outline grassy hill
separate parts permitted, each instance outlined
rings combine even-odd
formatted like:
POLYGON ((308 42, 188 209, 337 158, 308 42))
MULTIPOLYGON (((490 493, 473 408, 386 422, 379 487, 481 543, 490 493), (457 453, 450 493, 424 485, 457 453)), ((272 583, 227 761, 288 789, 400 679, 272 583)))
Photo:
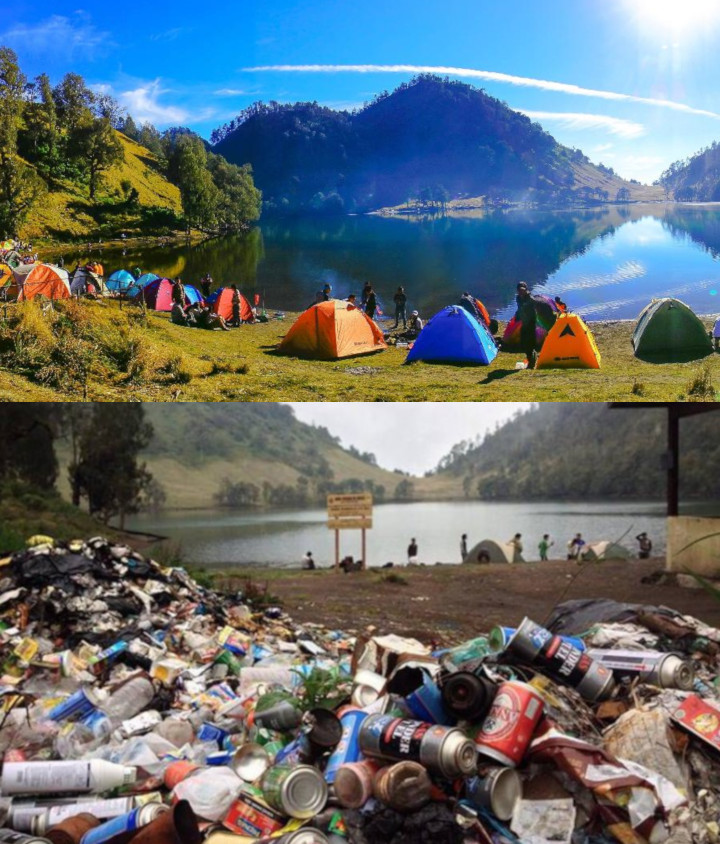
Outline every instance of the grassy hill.
POLYGON ((156 157, 144 147, 118 132, 125 159, 119 166, 107 171, 98 202, 91 202, 85 187, 63 180, 34 207, 30 216, 19 232, 20 238, 36 242, 93 241, 111 239, 123 232, 130 236, 170 234, 179 228, 178 216, 181 212, 180 191, 163 176, 156 157), (123 182, 129 182, 138 192, 137 203, 127 204, 122 186, 123 182))

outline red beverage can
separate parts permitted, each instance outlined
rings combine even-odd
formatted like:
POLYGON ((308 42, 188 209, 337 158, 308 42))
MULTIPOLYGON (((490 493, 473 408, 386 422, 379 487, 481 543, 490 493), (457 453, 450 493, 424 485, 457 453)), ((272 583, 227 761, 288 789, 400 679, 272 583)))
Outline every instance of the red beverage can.
POLYGON ((531 686, 525 683, 514 681, 506 681, 500 685, 489 712, 476 738, 478 752, 483 756, 514 768, 520 764, 529 745, 536 727, 543 713, 543 701, 538 692, 531 686))
POLYGON ((3 757, 3 762, 7 763, 14 762, 22 762, 27 761, 27 756, 25 752, 21 749, 17 748, 13 748, 6 751, 3 757))

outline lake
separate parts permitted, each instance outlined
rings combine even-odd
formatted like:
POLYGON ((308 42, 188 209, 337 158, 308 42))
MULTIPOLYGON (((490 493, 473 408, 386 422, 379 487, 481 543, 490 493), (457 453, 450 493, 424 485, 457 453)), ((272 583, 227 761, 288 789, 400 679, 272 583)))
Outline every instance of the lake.
MULTIPOLYGON (((470 546, 483 539, 490 538, 506 541, 517 532, 522 533, 528 559, 536 559, 537 543, 545 532, 555 539, 555 555, 564 556, 566 542, 577 532, 581 532, 586 540, 622 540, 622 544, 634 551, 637 545, 633 538, 642 531, 648 531, 658 555, 665 551, 665 506, 659 502, 565 503, 492 503, 459 501, 444 502, 389 503, 374 507, 374 528, 367 533, 368 563, 374 566, 390 562, 405 562, 407 545, 413 536, 418 540, 420 562, 460 563, 459 546, 461 534, 468 533, 470 546)), ((322 566, 334 563, 334 532, 326 528, 326 509, 252 512, 200 511, 174 512, 136 517, 127 525, 132 529, 160 533, 181 544, 185 562, 199 564, 299 566, 305 551, 312 551, 317 564, 322 566)), ((341 555, 361 556, 360 532, 352 530, 341 533, 341 555)), ((692 513, 720 516, 720 505, 693 505, 692 513)))
MULTIPOLYGON (((371 281, 386 309, 398 285, 406 286, 409 307, 427 317, 458 299, 463 290, 473 291, 493 314, 504 320, 513 313, 516 283, 523 279, 536 291, 562 296, 571 309, 591 319, 634 319, 653 297, 678 296, 700 314, 720 314, 720 207, 667 204, 614 206, 555 212, 515 210, 433 218, 362 216, 265 220, 247 235, 219 238, 194 245, 148 246, 100 250, 106 272, 135 267, 194 283, 208 271, 217 284, 237 283, 248 297, 259 293, 270 310, 301 310, 314 301, 315 292, 329 282, 337 298, 360 292, 365 281, 371 281)), ((88 257, 85 251, 65 256, 66 267, 88 257)))

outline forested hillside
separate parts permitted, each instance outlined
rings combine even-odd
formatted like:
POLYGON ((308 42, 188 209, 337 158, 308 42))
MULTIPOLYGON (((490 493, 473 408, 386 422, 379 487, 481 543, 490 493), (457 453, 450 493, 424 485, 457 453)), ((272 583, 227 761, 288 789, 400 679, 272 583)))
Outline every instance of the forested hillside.
POLYGON ((609 168, 592 165, 582 152, 561 146, 542 127, 500 101, 467 84, 430 75, 421 75, 390 93, 384 92, 359 111, 341 113, 314 103, 280 104, 255 104, 212 135, 214 150, 233 162, 250 162, 267 208, 281 212, 301 209, 329 213, 375 209, 415 199, 440 206, 453 197, 484 195, 494 202, 523 199, 561 204, 630 199, 634 189, 642 186, 621 181, 609 168))
MULTIPOLYGON (((542 405, 522 415, 485 437, 481 444, 461 443, 441 462, 437 475, 456 477, 467 496, 491 500, 558 498, 579 500, 608 498, 655 499, 665 497, 666 479, 661 460, 666 447, 666 409, 611 409, 604 403, 556 403, 542 405)), ((720 500, 720 411, 686 419, 681 422, 681 495, 685 498, 720 500)))
POLYGON ((663 187, 667 195, 679 201, 720 201, 720 144, 714 142, 709 146, 687 159, 675 162, 663 173, 659 180, 659 184, 663 187))
POLYGON ((170 234, 179 230, 199 229, 209 233, 237 231, 260 216, 260 198, 248 167, 232 165, 207 150, 205 142, 187 128, 173 128, 161 133, 148 123, 139 128, 113 97, 93 90, 78 73, 68 73, 54 86, 45 72, 30 81, 21 70, 15 51, 0 47, 0 237, 45 238, 54 240, 111 238, 123 234, 170 234))

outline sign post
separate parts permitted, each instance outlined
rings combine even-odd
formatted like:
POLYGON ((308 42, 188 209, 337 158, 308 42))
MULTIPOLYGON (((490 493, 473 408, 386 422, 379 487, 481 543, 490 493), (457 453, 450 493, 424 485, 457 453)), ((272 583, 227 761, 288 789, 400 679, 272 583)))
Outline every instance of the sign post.
POLYGON ((362 533, 362 561, 363 569, 367 568, 366 551, 366 530, 372 528, 372 515, 373 501, 371 493, 360 493, 356 494, 332 494, 327 496, 328 516, 327 527, 335 531, 335 568, 338 569, 340 561, 340 529, 360 529, 362 533))

